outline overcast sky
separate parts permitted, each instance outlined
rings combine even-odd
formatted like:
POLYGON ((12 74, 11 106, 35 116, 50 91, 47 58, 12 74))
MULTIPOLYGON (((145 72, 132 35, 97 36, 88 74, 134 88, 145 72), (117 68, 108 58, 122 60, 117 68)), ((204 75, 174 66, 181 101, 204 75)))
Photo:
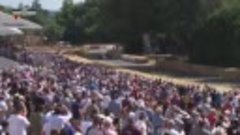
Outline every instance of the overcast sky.
MULTIPOLYGON (((52 10, 56 10, 60 9, 63 0, 40 0, 41 4, 42 4, 43 8, 52 10)), ((20 4, 18 3, 21 3, 29 5, 32 3, 32 0, 0 0, 0 5, 4 5, 12 7, 16 7, 20 4)), ((77 2, 82 1, 84 0, 74 0, 74 2, 77 2)))

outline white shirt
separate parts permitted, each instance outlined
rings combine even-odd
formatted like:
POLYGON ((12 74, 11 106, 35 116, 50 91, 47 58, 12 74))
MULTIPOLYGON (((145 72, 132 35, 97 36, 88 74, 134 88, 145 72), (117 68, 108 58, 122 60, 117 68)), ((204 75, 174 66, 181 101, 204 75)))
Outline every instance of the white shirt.
MULTIPOLYGON (((71 112, 67 112, 67 114, 65 115, 59 115, 57 116, 65 122, 68 122, 72 117, 72 113, 71 112)), ((44 118, 45 121, 46 119, 46 122, 54 116, 53 112, 54 113, 53 111, 49 111, 51 112, 47 112, 44 118)))
POLYGON ((73 135, 82 135, 82 134, 78 132, 73 135))
POLYGON ((111 101, 111 100, 110 96, 105 96, 103 99, 102 103, 101 101, 101 106, 105 109, 108 107, 111 101))
POLYGON ((212 131, 212 135, 216 135, 220 134, 223 135, 227 135, 226 130, 225 132, 224 128, 220 127, 215 127, 212 131))
POLYGON ((83 100, 82 98, 81 105, 83 105, 82 111, 85 112, 87 109, 92 103, 91 99, 89 98, 84 98, 83 100))
POLYGON ((117 132, 114 130, 110 128, 108 130, 107 128, 104 132, 104 135, 117 135, 117 132))
POLYGON ((5 101, 3 100, 1 101, 0 102, 0 110, 3 111, 7 111, 8 109, 8 107, 5 101))
POLYGON ((93 127, 93 128, 89 130, 88 135, 104 135, 104 134, 103 130, 93 127))
POLYGON ((180 135, 182 134, 178 133, 178 131, 174 129, 164 129, 161 131, 161 135, 165 135, 167 133, 170 135, 180 135))
POLYGON ((141 120, 137 120, 135 124, 136 128, 141 131, 142 135, 147 135, 147 125, 145 121, 141 120))
POLYGON ((92 126, 92 122, 90 121, 82 121, 81 126, 82 131, 83 135, 85 135, 89 127, 90 128, 92 126))
POLYGON ((72 113, 68 111, 67 114, 63 115, 58 116, 65 122, 65 123, 69 121, 72 117, 72 113))
POLYGON ((237 108, 239 105, 239 98, 235 96, 232 101, 231 103, 233 107, 234 105, 234 108, 237 108))
POLYGON ((50 123, 45 123, 43 126, 42 132, 43 130, 44 135, 50 135, 51 133, 51 128, 50 123))
POLYGON ((43 131, 45 134, 46 135, 50 135, 51 131, 54 130, 61 131, 64 127, 66 123, 65 119, 63 119, 63 116, 59 115, 53 115, 49 117, 48 118, 48 119, 46 123, 45 123, 43 127, 43 131))
POLYGON ((19 115, 11 115, 9 119, 8 118, 9 125, 8 129, 9 131, 9 135, 27 135, 27 128, 30 124, 30 123, 26 117, 19 115))

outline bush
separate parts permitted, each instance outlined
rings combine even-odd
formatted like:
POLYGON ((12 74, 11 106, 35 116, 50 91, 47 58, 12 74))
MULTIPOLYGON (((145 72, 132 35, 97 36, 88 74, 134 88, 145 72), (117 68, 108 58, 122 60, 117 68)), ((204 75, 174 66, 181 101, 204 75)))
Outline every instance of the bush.
POLYGON ((202 27, 196 31, 193 37, 193 45, 192 49, 190 53, 190 57, 191 61, 200 63, 205 64, 221 66, 240 66, 240 7, 236 6, 237 7, 228 7, 221 10, 216 13, 210 17, 203 27, 202 27))

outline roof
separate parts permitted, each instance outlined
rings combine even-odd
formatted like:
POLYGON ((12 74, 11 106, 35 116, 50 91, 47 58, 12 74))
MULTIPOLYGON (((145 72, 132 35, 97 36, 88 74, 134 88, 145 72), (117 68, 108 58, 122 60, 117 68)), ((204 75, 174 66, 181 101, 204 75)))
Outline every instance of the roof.
POLYGON ((35 23, 21 18, 15 19, 14 16, 4 13, 0 11, 0 27, 13 27, 18 28, 24 30, 38 30, 42 29, 42 25, 41 27, 40 25, 35 23))
POLYGON ((23 33, 20 29, 12 27, 0 27, 0 36, 4 36, 17 35, 22 35, 23 33))

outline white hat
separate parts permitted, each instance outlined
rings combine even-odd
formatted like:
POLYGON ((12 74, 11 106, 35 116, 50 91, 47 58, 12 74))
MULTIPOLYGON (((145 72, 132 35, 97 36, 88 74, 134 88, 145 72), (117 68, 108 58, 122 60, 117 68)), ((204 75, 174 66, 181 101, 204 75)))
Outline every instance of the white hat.
POLYGON ((97 117, 99 117, 101 119, 105 119, 106 117, 106 116, 102 114, 98 114, 97 117))
POLYGON ((137 115, 133 112, 130 112, 129 114, 129 118, 135 118, 136 116, 137 115))
POLYGON ((105 117, 104 121, 107 123, 111 123, 112 124, 113 123, 113 119, 110 117, 105 117))
POLYGON ((142 100, 140 100, 136 103, 138 103, 138 107, 143 108, 145 107, 145 102, 142 100))
POLYGON ((230 115, 231 113, 231 111, 230 110, 225 110, 224 112, 226 115, 230 115))
POLYGON ((161 106, 159 106, 156 108, 156 112, 162 112, 163 110, 161 106))
POLYGON ((73 135, 82 135, 82 134, 78 132, 73 135))

